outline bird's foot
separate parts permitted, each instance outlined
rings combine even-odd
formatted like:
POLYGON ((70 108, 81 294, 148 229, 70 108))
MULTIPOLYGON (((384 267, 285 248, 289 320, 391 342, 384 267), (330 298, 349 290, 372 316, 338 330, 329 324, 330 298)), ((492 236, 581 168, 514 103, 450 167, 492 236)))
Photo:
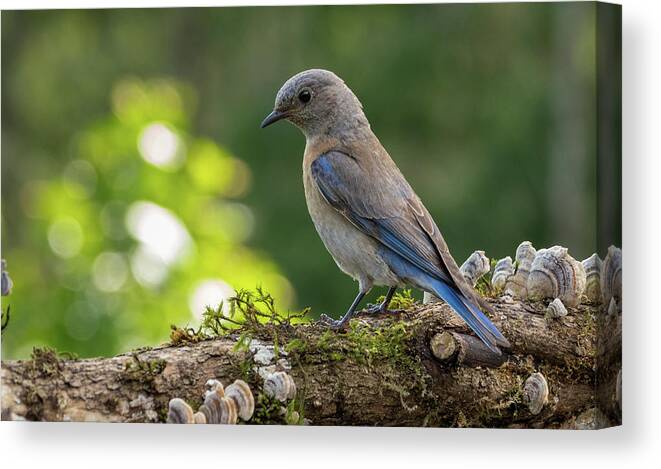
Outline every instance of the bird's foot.
POLYGON ((370 315, 383 314, 396 314, 400 312, 398 311, 389 309, 382 304, 378 304, 374 305, 369 305, 369 307, 364 310, 365 313, 370 315))
POLYGON ((332 318, 325 314, 321 314, 319 320, 319 322, 325 325, 334 330, 338 330, 343 328, 345 326, 346 322, 341 320, 336 320, 332 318))

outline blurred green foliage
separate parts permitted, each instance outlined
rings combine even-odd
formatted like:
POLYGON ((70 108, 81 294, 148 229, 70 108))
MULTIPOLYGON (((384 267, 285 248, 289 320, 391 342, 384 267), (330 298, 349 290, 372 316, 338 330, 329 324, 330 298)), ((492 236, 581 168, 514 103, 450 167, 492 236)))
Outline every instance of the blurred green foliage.
POLYGON ((243 8, 2 12, 2 252, 16 287, 4 304, 12 303, 12 322, 3 337, 4 358, 26 357, 33 345, 49 345, 85 356, 114 353, 167 339, 170 323, 199 325, 199 302, 260 284, 275 297, 281 310, 312 306, 315 316, 324 310, 338 316, 354 296, 355 284, 339 271, 319 241, 306 210, 300 177, 304 138, 288 124, 258 129, 281 84, 295 72, 314 67, 330 68, 343 78, 362 100, 371 125, 434 216, 459 263, 476 248, 495 258, 513 254, 518 243, 527 238, 537 245, 564 244, 579 259, 595 250, 594 4, 537 4, 243 8), (565 217, 581 229, 562 229, 565 217), (572 173, 568 187, 562 175, 572 173))
POLYGON ((250 172, 246 165, 210 139, 196 137, 190 133, 193 91, 171 80, 123 79, 112 86, 111 114, 72 136, 63 168, 45 179, 29 179, 19 190, 19 202, 29 224, 21 229, 31 240, 6 248, 15 284, 11 299, 23 313, 14 315, 11 332, 2 338, 9 355, 25 355, 33 344, 44 343, 86 354, 105 354, 158 342, 167 336, 169 323, 200 322, 206 307, 232 295, 235 288, 255 287, 256 282, 275 295, 286 305, 291 302, 292 289, 270 257, 244 245, 253 227, 253 215, 248 207, 234 199, 243 195, 250 185, 250 172))

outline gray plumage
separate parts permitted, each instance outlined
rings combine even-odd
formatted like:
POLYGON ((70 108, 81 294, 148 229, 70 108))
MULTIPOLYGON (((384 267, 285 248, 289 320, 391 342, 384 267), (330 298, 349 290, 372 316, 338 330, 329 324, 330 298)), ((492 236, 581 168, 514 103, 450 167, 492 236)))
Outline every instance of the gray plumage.
POLYGON ((509 347, 506 340, 477 306, 490 311, 489 305, 466 283, 441 234, 429 213, 372 131, 358 99, 339 77, 328 71, 315 69, 302 72, 289 79, 277 94, 274 110, 262 123, 262 128, 281 119, 287 119, 298 127, 307 138, 303 162, 303 178, 307 205, 314 224, 323 242, 340 269, 359 283, 359 294, 341 321, 325 320, 335 327, 340 327, 350 319, 364 295, 374 286, 390 286, 386 301, 373 311, 385 311, 396 288, 408 285, 430 292, 446 300, 491 349, 498 351, 497 345, 509 347))

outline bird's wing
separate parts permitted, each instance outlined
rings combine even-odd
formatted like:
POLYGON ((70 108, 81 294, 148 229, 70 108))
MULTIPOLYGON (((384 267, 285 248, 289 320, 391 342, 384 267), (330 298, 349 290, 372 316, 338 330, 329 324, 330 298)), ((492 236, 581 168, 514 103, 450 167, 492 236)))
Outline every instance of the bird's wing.
POLYGON ((346 153, 338 151, 330 151, 319 156, 311 165, 312 176, 319 190, 328 203, 345 216, 354 226, 375 239, 429 275, 456 289, 466 302, 465 320, 470 321, 474 318, 489 330, 496 344, 509 347, 508 342, 477 306, 493 314, 493 309, 466 281, 452 256, 444 239, 428 211, 389 157, 377 161, 360 161, 346 153))
POLYGON ((419 225, 429 237, 433 243, 442 260, 443 267, 448 271, 449 275, 453 280, 458 289, 469 299, 480 306, 484 310, 494 314, 493 307, 486 301, 468 284, 451 254, 447 245, 440 231, 429 213, 417 196, 413 199, 408 201, 409 206, 415 217, 419 225))
MULTIPOLYGON (((319 156, 311 165, 311 173, 321 193, 328 203, 341 213, 360 230, 379 241, 424 271, 451 284, 453 279, 423 225, 416 220, 418 216, 415 212, 417 197, 398 171, 394 174, 377 166, 368 172, 353 157, 338 151, 332 151, 319 156)), ((420 217, 426 213, 418 209, 420 217)))

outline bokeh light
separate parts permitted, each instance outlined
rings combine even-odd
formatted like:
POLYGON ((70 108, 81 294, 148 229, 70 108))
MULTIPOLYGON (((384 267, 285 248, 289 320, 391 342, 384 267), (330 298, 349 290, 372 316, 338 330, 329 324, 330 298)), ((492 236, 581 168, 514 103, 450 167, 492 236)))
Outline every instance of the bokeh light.
POLYGON ((139 245, 131 256, 131 272, 138 283, 146 287, 155 288, 162 284, 167 278, 169 267, 162 258, 158 256, 144 245, 139 245))
POLYGON ((120 289, 126 282, 128 275, 128 265, 123 255, 115 252, 103 252, 98 255, 94 261, 92 272, 94 284, 100 290, 106 292, 114 292, 120 289))
POLYGON ((179 168, 183 165, 185 157, 182 143, 176 133, 163 123, 151 123, 141 132, 138 143, 138 147, 141 155, 148 163, 165 170, 175 170, 179 168))
POLYGON ((53 252, 59 257, 67 259, 76 256, 81 250, 83 242, 83 231, 79 222, 70 217, 64 217, 58 219, 51 224, 48 231, 48 242, 53 252))
POLYGON ((228 305, 227 300, 236 294, 234 290, 230 285, 219 279, 205 279, 195 286, 193 292, 190 297, 189 304, 190 309, 193 316, 196 320, 201 320, 203 314, 207 306, 215 307, 222 302, 224 307, 223 311, 227 312, 228 305))
POLYGON ((191 246, 192 241, 186 228, 172 212, 152 202, 140 201, 134 203, 129 207, 126 218, 126 225, 130 234, 137 240, 143 244, 145 249, 167 265, 171 264, 187 255, 191 246))

